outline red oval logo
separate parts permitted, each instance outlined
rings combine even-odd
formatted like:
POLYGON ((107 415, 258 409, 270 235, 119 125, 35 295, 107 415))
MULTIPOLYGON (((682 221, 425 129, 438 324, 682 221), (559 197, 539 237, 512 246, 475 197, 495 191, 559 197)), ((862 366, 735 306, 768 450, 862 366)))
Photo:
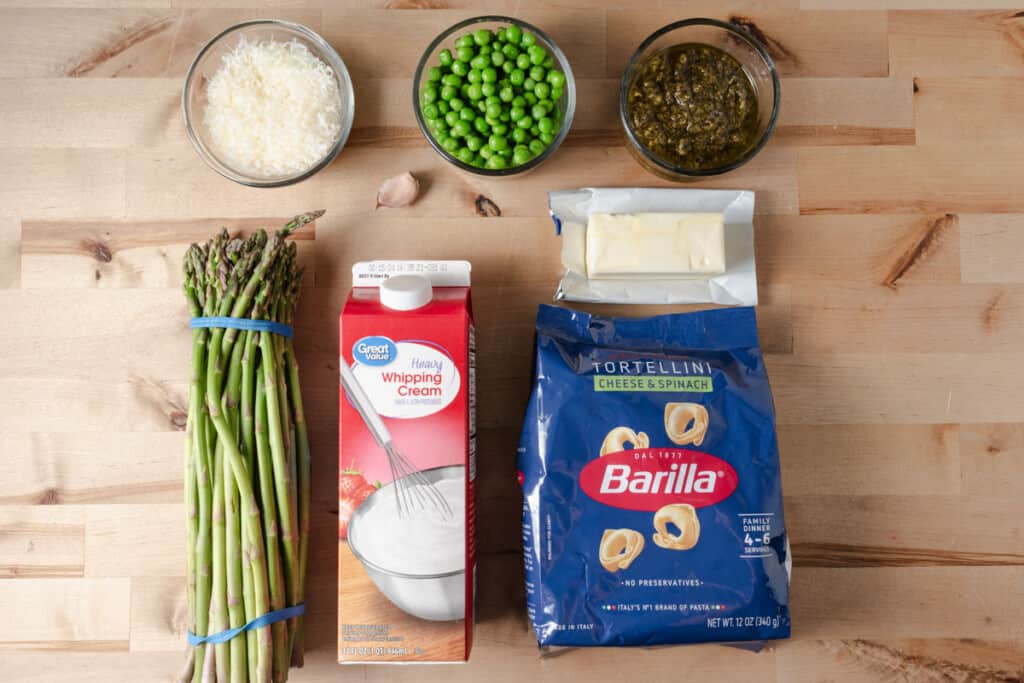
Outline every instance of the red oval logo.
POLYGON ((587 463, 580 475, 580 486, 591 498, 606 505, 630 510, 655 511, 668 504, 687 503, 697 508, 714 505, 728 498, 737 489, 738 477, 733 467, 720 458, 698 451, 668 448, 648 448, 627 450, 608 454, 587 463))

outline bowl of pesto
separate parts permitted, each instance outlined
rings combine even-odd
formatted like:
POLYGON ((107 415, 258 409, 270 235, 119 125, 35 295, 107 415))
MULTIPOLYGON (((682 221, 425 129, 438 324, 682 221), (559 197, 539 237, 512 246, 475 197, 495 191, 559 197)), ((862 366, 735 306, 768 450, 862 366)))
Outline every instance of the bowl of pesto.
POLYGON ((620 85, 620 116, 630 150, 645 169, 670 180, 688 181, 721 174, 742 166, 760 152, 772 134, 779 113, 780 89, 778 72, 765 46, 744 28, 713 19, 695 18, 675 22, 659 29, 642 42, 628 64, 620 85))

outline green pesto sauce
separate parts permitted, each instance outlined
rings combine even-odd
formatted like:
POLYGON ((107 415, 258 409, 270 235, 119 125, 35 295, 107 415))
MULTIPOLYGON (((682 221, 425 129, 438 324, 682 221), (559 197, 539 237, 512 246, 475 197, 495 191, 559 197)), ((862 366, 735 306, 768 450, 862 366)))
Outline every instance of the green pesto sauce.
POLYGON ((754 143, 758 125, 758 103, 752 83, 739 62, 721 49, 704 44, 690 43, 672 46, 653 53, 642 62, 628 92, 627 116, 637 139, 658 159, 688 169, 704 170, 730 164, 743 156, 754 143))

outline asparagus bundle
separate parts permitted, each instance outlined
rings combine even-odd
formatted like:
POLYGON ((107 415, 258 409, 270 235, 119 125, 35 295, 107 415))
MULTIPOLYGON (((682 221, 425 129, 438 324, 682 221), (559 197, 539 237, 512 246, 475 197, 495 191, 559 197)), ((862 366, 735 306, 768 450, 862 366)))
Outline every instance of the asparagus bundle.
MULTIPOLYGON (((216 328, 194 328, 185 455, 185 491, 187 518, 186 576, 191 632, 201 637, 243 626, 259 616, 304 603, 309 521, 310 452, 293 340, 270 331, 216 328)), ((231 238, 225 229, 203 245, 192 244, 185 256, 184 292, 192 317, 225 316, 292 324, 303 273, 297 265, 295 243, 284 241, 290 233, 324 214, 319 211, 300 215, 271 235, 261 230, 245 239, 231 238)), ((223 644, 199 644, 190 648, 182 680, 197 683, 260 683, 287 680, 289 666, 303 666, 303 622, 301 616, 243 632, 223 644)))

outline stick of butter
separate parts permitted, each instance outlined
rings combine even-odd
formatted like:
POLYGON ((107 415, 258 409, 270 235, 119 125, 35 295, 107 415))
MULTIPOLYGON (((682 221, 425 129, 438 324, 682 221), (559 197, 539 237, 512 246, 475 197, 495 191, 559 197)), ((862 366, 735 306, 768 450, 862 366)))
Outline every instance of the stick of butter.
POLYGON ((659 277, 679 278, 725 273, 724 221, 722 213, 653 213, 615 214, 593 213, 589 217, 586 233, 586 265, 588 278, 659 277))

